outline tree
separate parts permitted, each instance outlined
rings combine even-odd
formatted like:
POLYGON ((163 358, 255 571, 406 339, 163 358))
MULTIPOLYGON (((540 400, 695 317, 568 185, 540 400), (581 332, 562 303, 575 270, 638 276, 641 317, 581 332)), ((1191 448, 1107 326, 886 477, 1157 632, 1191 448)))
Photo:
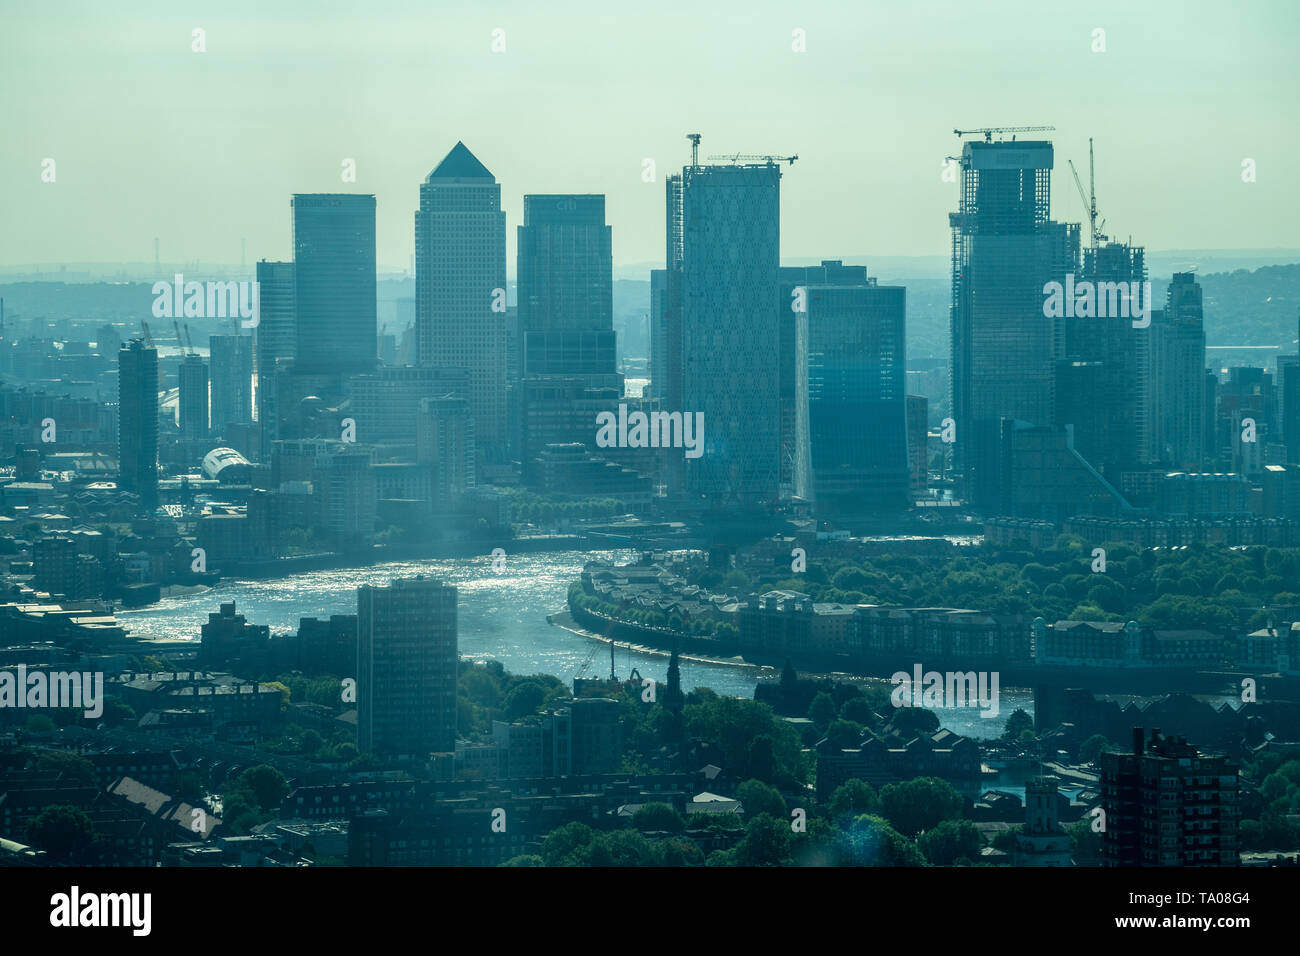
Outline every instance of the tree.
POLYGON ((660 803, 650 803, 644 805, 633 814, 632 821, 633 827, 640 831, 664 831, 672 833, 682 833, 685 827, 684 821, 680 814, 668 804, 660 803))
POLYGON ((917 840, 918 847, 930 863, 937 866, 951 866, 959 859, 964 858, 973 861, 978 854, 980 845, 980 834, 971 820, 945 820, 920 835, 917 840))
POLYGON ((946 781, 931 777, 923 777, 895 784, 888 784, 879 791, 882 815, 903 834, 911 836, 938 825, 942 821, 960 817, 964 803, 960 794, 946 781))
POLYGON ((70 805, 54 805, 44 808, 27 826, 27 839, 30 845, 46 851, 53 862, 73 864, 87 862, 86 857, 95 839, 95 831, 91 820, 81 809, 70 805))
POLYGON ((507 693, 505 699, 505 706, 508 718, 513 721, 537 713, 544 703, 546 698, 546 689, 534 681, 523 681, 518 684, 507 693))
POLYGON ((1092 821, 1091 817, 1086 817, 1066 827, 1068 832, 1075 861, 1080 864, 1093 864, 1101 861, 1102 845, 1102 833, 1092 831, 1092 821))
POLYGON ((904 707, 894 711, 890 720, 895 729, 904 737, 911 738, 917 735, 936 732, 940 726, 939 718, 933 711, 922 707, 904 707))
POLYGON ((546 864, 544 859, 540 855, 532 854, 526 854, 513 857, 500 865, 504 867, 544 867, 546 864))
POLYGON ((1110 743, 1104 735, 1094 734, 1086 740, 1079 746, 1078 757, 1084 763, 1096 763, 1101 753, 1106 752, 1110 749, 1110 743))
POLYGON ((324 740, 322 736, 318 731, 309 728, 302 733, 299 738, 299 742, 303 753, 309 757, 313 756, 318 753, 324 744, 324 740))
POLYGON ((752 778, 766 782, 774 782, 778 776, 775 752, 775 744, 773 738, 767 734, 762 734, 754 738, 747 749, 744 764, 745 772, 752 778))
POLYGON ((819 733, 825 733, 831 722, 835 718, 837 710, 831 695, 825 692, 820 692, 813 699, 806 715, 813 723, 819 733))
POLYGON ((746 827, 746 833, 734 849, 735 866, 780 866, 788 860, 793 835, 788 821, 764 815, 750 820, 746 827))
POLYGON ((853 779, 843 784, 834 791, 828 804, 828 810, 833 818, 851 817, 878 812, 879 806, 879 798, 877 793, 866 781, 853 779))
POLYGON ((756 779, 750 779, 740 784, 737 790, 737 799, 742 803, 747 819, 752 820, 758 815, 767 814, 784 821, 788 820, 785 800, 776 789, 756 779))
POLYGON ((1007 718, 1002 737, 1007 740, 1020 740, 1025 730, 1033 731, 1033 719, 1023 708, 1018 708, 1007 718))
POLYGON ((43 753, 36 759, 35 770, 43 772, 56 772, 62 774, 67 782, 87 787, 95 787, 95 765, 87 758, 78 754, 48 751, 43 753))
POLYGON ((859 695, 849 699, 840 708, 839 715, 841 719, 848 720, 861 725, 868 726, 877 722, 877 717, 869 700, 864 696, 859 695))
POLYGON ((925 859, 915 844, 900 833, 886 820, 879 816, 865 814, 855 818, 849 826, 838 833, 834 841, 838 865, 845 866, 897 867, 925 865, 925 859))
POLYGON ((596 835, 596 831, 581 822, 571 822, 552 831, 542 840, 541 855, 549 867, 575 865, 574 855, 590 844, 596 835))
POLYGON ((865 729, 862 725, 849 720, 835 719, 826 730, 826 738, 832 746, 840 750, 857 748, 861 741, 865 729))
POLYGON ((236 787, 247 792, 257 806, 264 810, 276 809, 289 789, 287 780, 280 771, 266 764, 261 764, 249 768, 242 773, 236 783, 236 787))

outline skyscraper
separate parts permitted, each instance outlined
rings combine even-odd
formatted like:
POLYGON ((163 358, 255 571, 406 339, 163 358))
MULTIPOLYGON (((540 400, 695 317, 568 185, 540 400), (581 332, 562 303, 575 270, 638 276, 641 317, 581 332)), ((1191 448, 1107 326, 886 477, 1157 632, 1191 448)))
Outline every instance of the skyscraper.
POLYGON ((952 233, 952 409, 956 425, 955 466, 964 473, 967 496, 978 509, 990 508, 1000 498, 998 456, 1003 417, 1040 426, 1054 422, 1054 364, 1061 356, 1061 321, 1044 316, 1044 285, 1076 270, 1079 252, 1079 226, 1050 221, 1050 174, 1055 162, 1050 141, 967 142, 962 151, 959 209, 949 217, 952 233))
POLYGON ((157 448, 158 438, 158 365, 157 350, 136 338, 119 351, 119 484, 125 490, 135 493, 139 498, 142 511, 151 512, 158 504, 157 448))
POLYGON ((200 355, 185 355, 179 368, 179 425, 182 437, 188 440, 204 439, 208 436, 209 420, 208 368, 200 355))
MULTIPOLYGON (((1150 328, 1134 327, 1131 308, 1110 309, 1129 299, 1130 282, 1140 289, 1147 276, 1143 248, 1116 241, 1083 250, 1083 265, 1076 279, 1093 283, 1098 302, 1097 315, 1071 316, 1064 321, 1064 356, 1067 361, 1091 366, 1091 374, 1055 382, 1058 414, 1068 409, 1074 414, 1057 418, 1056 424, 1074 424, 1074 446, 1115 488, 1120 485, 1120 473, 1137 470, 1150 457, 1150 328), (1118 284, 1114 298, 1109 297, 1110 284, 1118 284)), ((1148 309, 1153 303, 1141 302, 1148 309)))
POLYGON ((464 367, 470 373, 470 399, 478 442, 490 459, 503 458, 507 439, 505 214, 500 207, 500 187, 494 177, 460 141, 420 185, 420 206, 415 215, 416 283, 416 322, 420 365, 464 367))
POLYGON ((1282 438, 1285 444, 1287 464, 1300 464, 1300 355, 1289 355, 1278 358, 1278 381, 1282 438))
POLYGON ((358 652, 357 661, 358 745, 362 753, 423 758, 434 752, 454 752, 457 726, 458 641, 457 636, 457 589, 438 581, 421 577, 394 581, 389 588, 364 586, 358 589, 358 652))
POLYGON ((271 442, 279 438, 274 381, 277 359, 292 359, 296 353, 296 312, 294 263, 262 260, 257 263, 256 272, 259 289, 259 323, 254 331, 255 341, 254 345, 257 417, 262 433, 263 455, 269 453, 271 442))
POLYGON ((666 314, 668 286, 666 269, 651 270, 651 303, 649 319, 650 352, 649 359, 650 381, 642 395, 648 398, 665 398, 670 353, 667 344, 666 314))
POLYGON ((1169 467, 1186 472, 1199 472, 1209 449, 1205 448, 1206 423, 1206 342, 1204 330, 1201 288, 1192 273, 1176 273, 1170 283, 1164 311, 1153 314, 1151 329, 1152 458, 1169 467))
POLYGON ((377 362, 375 204, 374 195, 336 194, 297 194, 292 197, 296 334, 295 358, 297 371, 305 374, 362 372, 373 368, 377 362))
POLYGON ((680 393, 670 368, 666 409, 703 414, 704 441, 702 456, 684 461, 686 494, 711 509, 760 510, 774 506, 780 494, 779 295, 779 168, 775 161, 688 167, 668 180, 668 295, 666 327, 667 349, 680 349, 680 393))
POLYGON ((518 295, 520 327, 524 341, 522 374, 613 374, 616 365, 612 307, 612 259, 611 230, 604 220, 604 195, 525 195, 524 200, 524 224, 518 228, 518 295))
POLYGON ((905 375, 905 290, 901 287, 879 287, 862 266, 856 283, 840 279, 836 285, 803 285, 803 308, 795 314, 795 494, 813 503, 815 515, 860 515, 905 509, 909 501, 905 375))
POLYGON ((253 361, 252 338, 247 335, 212 335, 209 339, 209 358, 211 382, 211 423, 213 431, 224 436, 229 433, 229 426, 246 424, 251 421, 251 394, 253 361))
POLYGON ((621 397, 623 381, 616 369, 616 350, 612 311, 612 262, 611 231, 604 221, 604 195, 530 195, 524 197, 524 224, 518 230, 518 274, 519 324, 522 343, 521 378, 516 391, 520 431, 517 447, 525 479, 535 479, 535 461, 546 444, 583 443, 594 451, 595 415, 578 412, 592 389, 621 397))

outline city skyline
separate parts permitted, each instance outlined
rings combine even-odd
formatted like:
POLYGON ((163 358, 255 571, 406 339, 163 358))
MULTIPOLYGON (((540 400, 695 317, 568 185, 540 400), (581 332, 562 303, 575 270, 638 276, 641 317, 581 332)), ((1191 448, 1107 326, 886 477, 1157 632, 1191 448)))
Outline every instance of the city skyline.
POLYGON ((340 899, 400 926, 398 897, 367 905, 379 867, 700 868, 724 891, 734 868, 922 867, 981 922, 1011 897, 1030 904, 1004 938, 1089 926, 1248 927, 1260 909, 1256 872, 1300 866, 1300 248, 1284 248, 1300 208, 1300 132, 1284 120, 1300 78, 1296 1, 1069 6, 1019 0, 736 5, 617 10, 565 0, 543 7, 286 2, 269 13, 251 0, 182 10, 143 0, 124 18, 80 0, 47 7, 16 0, 0 39, 6 230, 0 235, 0 870, 24 867, 8 923, 52 926, 194 924, 192 900, 209 873, 292 907, 323 878, 342 880, 340 899), (79 892, 82 866, 133 871, 131 894, 79 892), (1104 890, 1097 907, 1041 906, 1082 874, 1104 890), (1223 867, 1161 888, 1128 867, 1223 867))

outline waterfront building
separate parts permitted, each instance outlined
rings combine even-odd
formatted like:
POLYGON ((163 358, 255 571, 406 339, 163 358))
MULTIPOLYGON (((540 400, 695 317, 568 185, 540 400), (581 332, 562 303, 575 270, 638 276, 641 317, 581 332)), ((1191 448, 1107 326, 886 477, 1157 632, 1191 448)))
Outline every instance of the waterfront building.
POLYGON ((357 667, 358 743, 361 753, 427 759, 430 753, 454 753, 457 727, 457 683, 459 662, 457 632, 457 588, 438 581, 421 577, 394 581, 390 587, 358 587, 358 644, 357 667))

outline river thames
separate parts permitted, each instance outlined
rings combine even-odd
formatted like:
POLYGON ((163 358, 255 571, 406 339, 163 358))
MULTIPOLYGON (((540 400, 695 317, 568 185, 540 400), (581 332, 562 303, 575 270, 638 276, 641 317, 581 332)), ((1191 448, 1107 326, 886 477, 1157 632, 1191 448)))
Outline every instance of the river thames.
MULTIPOLYGON (((297 631, 299 618, 356 613, 356 589, 363 585, 387 586, 392 580, 422 574, 456 586, 459 594, 459 645, 462 656, 476 661, 497 660, 510 672, 520 674, 547 673, 569 682, 576 676, 599 677, 609 673, 609 645, 549 624, 546 615, 565 610, 568 585, 579 577, 584 563, 591 560, 626 562, 636 558, 633 550, 577 551, 507 555, 504 572, 493 572, 491 557, 436 559, 387 563, 364 568, 311 571, 269 580, 228 580, 213 588, 167 598, 147 608, 117 611, 119 621, 133 636, 150 640, 199 640, 201 626, 220 604, 232 601, 251 624, 269 625, 273 634, 297 631)), ((682 660, 682 683, 686 690, 705 685, 724 695, 751 697, 758 680, 775 680, 779 675, 775 669, 682 660)), ((958 733, 979 737, 999 736, 1007 716, 1019 706, 1033 714, 1031 692, 1002 688, 998 717, 981 719, 976 708, 937 711, 944 726, 958 733)), ((635 667, 642 676, 660 681, 666 677, 667 657, 632 650, 620 643, 615 650, 615 669, 622 679, 635 667)))

